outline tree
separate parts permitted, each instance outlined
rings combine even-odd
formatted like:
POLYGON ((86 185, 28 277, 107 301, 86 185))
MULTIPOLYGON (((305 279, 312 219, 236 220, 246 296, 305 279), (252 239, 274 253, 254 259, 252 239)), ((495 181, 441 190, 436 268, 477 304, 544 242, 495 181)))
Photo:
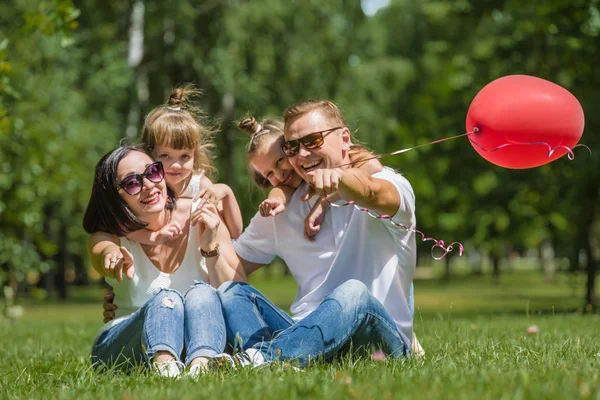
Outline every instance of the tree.
POLYGON ((2 113, 0 147, 3 174, 0 180, 0 263, 3 267, 2 282, 10 284, 9 297, 14 295, 18 282, 24 282, 26 274, 33 272, 47 272, 55 268, 56 281, 61 297, 66 297, 64 278, 65 269, 73 258, 81 260, 84 250, 85 236, 82 230, 72 228, 80 226, 95 163, 106 149, 113 147, 119 132, 111 119, 119 108, 120 90, 123 82, 118 59, 112 62, 113 71, 102 79, 102 72, 92 70, 95 63, 107 54, 90 47, 87 52, 78 47, 73 31, 77 29, 79 12, 69 0, 40 1, 36 6, 28 3, 3 4, 0 8, 1 20, 10 36, 3 42, 2 113), (92 51, 96 57, 87 57, 92 51))

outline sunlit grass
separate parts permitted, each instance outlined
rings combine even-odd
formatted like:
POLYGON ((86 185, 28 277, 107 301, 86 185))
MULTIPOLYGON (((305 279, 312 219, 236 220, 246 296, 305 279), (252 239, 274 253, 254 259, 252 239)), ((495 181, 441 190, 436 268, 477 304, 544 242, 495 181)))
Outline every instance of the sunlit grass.
MULTIPOLYGON (((417 302, 416 331, 427 353, 425 359, 391 360, 380 362, 347 359, 331 364, 316 364, 299 373, 277 367, 255 370, 213 372, 196 382, 187 380, 171 381, 156 378, 142 371, 128 375, 119 372, 99 375, 91 371, 88 357, 93 335, 101 325, 101 289, 76 290, 72 293, 79 303, 62 305, 52 300, 42 304, 26 302, 26 316, 14 323, 3 322, 0 331, 3 343, 0 366, 0 398, 256 398, 357 398, 361 399, 420 398, 482 398, 497 399, 584 398, 597 399, 600 394, 600 315, 581 315, 576 309, 582 304, 582 291, 562 275, 552 284, 545 283, 540 274, 531 272, 503 276, 501 285, 496 285, 490 277, 457 277, 448 284, 437 280, 416 282, 417 302), (527 329, 531 324, 539 327, 539 333, 528 336, 527 329)), ((261 274, 253 277, 253 283, 284 308, 295 295, 293 279, 277 274, 267 281, 261 274)))

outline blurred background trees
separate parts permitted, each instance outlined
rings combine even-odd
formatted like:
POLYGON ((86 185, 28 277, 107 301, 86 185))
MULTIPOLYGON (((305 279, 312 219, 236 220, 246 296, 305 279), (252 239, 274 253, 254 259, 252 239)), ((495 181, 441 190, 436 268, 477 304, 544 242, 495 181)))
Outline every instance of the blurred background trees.
MULTIPOLYGON (((496 275, 518 255, 536 254, 551 280, 553 268, 587 275, 585 306, 595 308, 594 285, 599 255, 598 197, 600 184, 598 91, 600 82, 600 0, 473 1, 377 0, 281 2, 277 0, 183 1, 172 2, 69 0, 11 0, 0 3, 0 263, 5 296, 10 299, 17 290, 54 290, 66 299, 68 283, 86 284, 89 270, 81 221, 89 196, 94 166, 102 154, 116 146, 122 138, 136 137, 145 114, 166 99, 171 88, 182 82, 194 82, 205 92, 200 105, 220 123, 218 180, 233 186, 247 223, 265 194, 251 188, 246 170, 245 137, 236 131, 234 121, 247 114, 280 117, 287 106, 304 99, 327 98, 339 103, 356 135, 379 154, 465 132, 465 114, 474 95, 489 81, 508 74, 529 74, 550 80, 567 88, 580 100, 587 118, 582 142, 593 148, 593 157, 578 148, 575 161, 560 160, 539 168, 521 171, 500 169, 479 157, 464 138, 384 159, 384 163, 403 172, 413 185, 417 196, 419 229, 436 238, 463 242, 475 273, 481 272, 481 263, 487 259, 496 275)), ((423 263, 429 263, 429 245, 420 245, 423 263)), ((457 258, 455 254, 445 260, 448 276, 457 258)))

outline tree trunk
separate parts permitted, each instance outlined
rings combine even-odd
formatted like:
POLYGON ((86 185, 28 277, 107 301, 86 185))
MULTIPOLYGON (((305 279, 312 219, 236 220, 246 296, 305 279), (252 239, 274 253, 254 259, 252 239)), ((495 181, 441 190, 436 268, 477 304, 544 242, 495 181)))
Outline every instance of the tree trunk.
MULTIPOLYGON (((52 227, 51 222, 55 217, 56 206, 51 203, 44 204, 43 215, 44 215, 43 228, 45 238, 48 239, 55 237, 52 227)), ((54 275, 56 272, 54 268, 40 274, 40 278, 36 286, 45 290, 47 295, 49 295, 53 288, 54 275)), ((46 254, 41 248, 38 248, 38 253, 43 260, 48 261, 52 260, 55 256, 46 254)))
POLYGON ((75 271, 75 275, 74 284, 78 286, 86 286, 89 284, 89 280, 87 268, 87 259, 81 256, 82 255, 78 253, 71 255, 75 271))
POLYGON ((224 178, 225 183, 228 184, 235 193, 237 188, 235 176, 235 168, 233 159, 234 141, 234 134, 232 121, 235 117, 235 97, 232 93, 228 93, 223 96, 221 106, 221 111, 222 119, 224 122, 222 126, 222 146, 221 158, 224 159, 223 165, 225 169, 224 178))
POLYGON ((2 265, 2 269, 4 272, 4 276, 5 278, 2 283, 2 294, 4 298, 4 304, 3 309, 0 310, 0 320, 3 316, 11 318, 11 309, 13 308, 17 294, 19 286, 14 269, 10 264, 6 263, 2 265))
POLYGON ((68 251, 68 227, 65 220, 61 218, 58 239, 58 251, 54 258, 56 266, 56 272, 54 276, 54 285, 58 293, 60 299, 64 301, 67 297, 66 271, 66 267, 69 258, 68 251))
POLYGON ((585 306, 584 310, 587 312, 592 312, 597 310, 597 305, 595 293, 595 286, 597 267, 596 261, 593 253, 593 249, 589 240, 586 243, 585 249, 587 256, 587 276, 586 289, 585 306))
POLYGON ((495 284, 499 284, 500 278, 500 269, 501 259, 500 257, 496 255, 492 255, 491 257, 493 269, 493 275, 495 284))
POLYGON ((542 269, 546 283, 553 283, 555 278, 555 272, 556 268, 555 259, 555 253, 549 240, 545 240, 542 244, 539 249, 540 258, 542 269))
POLYGON ((445 264, 444 280, 448 281, 450 280, 450 273, 451 257, 448 255, 447 254, 444 260, 445 264))
POLYGON ((570 272, 574 274, 578 272, 579 268, 579 260, 580 248, 579 243, 576 239, 569 258, 569 272, 570 272))
POLYGON ((582 213, 581 214, 582 218, 580 222, 581 231, 583 235, 584 250, 587 275, 586 287, 585 304, 584 310, 591 312, 597 310, 597 305, 595 293, 595 287, 597 267, 594 251, 595 234, 594 233, 594 224, 596 217, 596 213, 597 203, 600 196, 600 189, 598 186, 598 177, 590 176, 583 190, 583 196, 585 203, 580 205, 582 213))
POLYGON ((139 133, 142 119, 141 112, 142 105, 148 101, 148 80, 145 68, 141 65, 144 55, 144 27, 145 7, 143 1, 137 0, 134 5, 131 11, 131 23, 129 31, 128 61, 128 65, 136 71, 135 88, 135 94, 131 100, 127 118, 127 126, 125 134, 125 138, 135 138, 139 133))

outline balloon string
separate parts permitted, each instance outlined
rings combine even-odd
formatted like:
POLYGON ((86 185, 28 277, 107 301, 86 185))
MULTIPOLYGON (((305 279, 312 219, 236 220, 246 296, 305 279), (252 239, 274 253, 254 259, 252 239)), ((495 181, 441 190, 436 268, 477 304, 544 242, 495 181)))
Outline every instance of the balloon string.
POLYGON ((394 222, 392 216, 385 214, 374 214, 368 209, 357 205, 353 200, 340 205, 333 203, 327 199, 331 207, 342 207, 352 205, 361 212, 366 212, 371 217, 378 219, 382 219, 389 220, 391 224, 401 228, 408 232, 412 232, 421 235, 421 241, 425 242, 428 241, 433 241, 434 243, 431 249, 431 255, 436 260, 442 260, 447 254, 453 250, 455 245, 459 247, 459 256, 462 256, 464 252, 464 247, 462 243, 458 242, 453 242, 446 246, 443 240, 439 240, 425 236, 424 233, 418 230, 413 226, 407 226, 403 224, 394 222), (439 256, 434 255, 435 248, 441 249, 443 253, 439 256))
MULTIPOLYGON (((425 236, 424 233, 418 230, 413 226, 407 226, 403 224, 394 222, 391 216, 383 214, 384 215, 374 214, 368 209, 358 206, 353 200, 345 203, 346 204, 338 205, 328 200, 329 204, 333 207, 342 207, 352 205, 359 210, 366 213, 373 218, 389 220, 393 225, 404 229, 408 232, 412 232, 421 235, 421 242, 432 241, 434 242, 431 251, 432 257, 436 260, 442 260, 448 253, 452 251, 456 244, 459 248, 459 255, 462 256, 464 252, 464 246, 459 242, 453 242, 449 245, 445 245, 444 241, 431 238, 425 236), (439 256, 435 256, 434 252, 436 248, 441 249, 443 253, 439 256)), ((408 148, 398 150, 388 153, 377 155, 341 165, 338 168, 352 165, 360 162, 364 162, 375 159, 380 159, 386 157, 403 153, 422 147, 439 143, 451 140, 472 134, 478 132, 478 128, 474 128, 472 132, 468 132, 450 137, 440 139, 408 148)))
POLYGON ((477 132, 474 128, 474 132, 467 132, 462 134, 436 140, 431 142, 425 143, 412 147, 402 149, 398 150, 388 153, 377 155, 367 158, 361 159, 338 166, 337 168, 348 166, 358 163, 360 163, 375 159, 378 159, 407 152, 418 148, 439 143, 451 140, 472 134, 477 132))
POLYGON ((391 152, 353 161, 345 164, 339 165, 338 168, 354 165, 354 164, 382 158, 407 152, 418 148, 435 144, 451 140, 465 136, 469 136, 468 140, 482 150, 488 152, 494 152, 500 149, 513 145, 545 145, 548 149, 548 157, 551 157, 554 152, 558 149, 561 148, 567 151, 568 160, 573 160, 575 157, 573 150, 578 147, 585 147, 591 155, 592 153, 591 149, 586 144, 578 144, 572 148, 563 145, 559 145, 553 148, 547 142, 516 142, 506 139, 509 143, 503 144, 493 149, 488 150, 472 139, 469 135, 479 133, 479 128, 475 126, 471 132, 467 132, 462 134, 440 139, 412 147, 401 149, 391 152))
POLYGON ((543 145, 547 146, 548 150, 548 157, 551 157, 554 152, 558 149, 563 149, 567 151, 567 156, 569 160, 573 160, 575 157, 573 150, 578 147, 583 147, 587 149, 591 156, 592 152, 591 149, 587 145, 583 144, 578 144, 571 148, 567 146, 563 145, 559 145, 553 148, 549 144, 545 142, 517 142, 506 139, 509 143, 505 143, 490 150, 486 149, 481 145, 469 137, 470 142, 477 146, 480 149, 487 152, 494 152, 500 149, 515 145, 543 145))
MULTIPOLYGON (((413 226, 407 226, 403 224, 394 222, 391 216, 385 214, 381 215, 372 213, 369 209, 358 206, 353 200, 340 205, 335 204, 328 200, 329 204, 333 207, 342 207, 352 205, 360 211, 365 212, 373 218, 389 220, 392 224, 405 230, 408 232, 412 232, 421 235, 421 242, 432 241, 434 242, 431 251, 432 257, 436 260, 442 260, 448 253, 452 251, 456 244, 459 248, 459 255, 462 256, 464 252, 464 246, 459 242, 454 242, 448 245, 445 245, 444 241, 431 238, 425 236, 424 233, 418 230, 413 226), (439 256, 434 255, 435 248, 441 249, 443 253, 439 256)), ((404 153, 418 148, 443 142, 469 135, 478 131, 476 127, 473 131, 454 136, 440 139, 408 148, 398 150, 388 153, 377 155, 341 165, 338 168, 352 165, 358 163, 404 153)))
MULTIPOLYGON (((508 143, 503 144, 493 149, 488 150, 472 139, 470 135, 479 133, 480 129, 475 126, 472 131, 446 138, 441 139, 411 147, 398 150, 388 153, 377 155, 340 165, 338 168, 352 165, 358 163, 404 153, 418 148, 443 142, 466 136, 468 136, 469 141, 482 150, 488 152, 493 152, 506 147, 514 145, 544 145, 548 147, 548 157, 551 157, 556 150, 560 148, 566 150, 568 155, 569 160, 573 160, 575 156, 572 150, 578 147, 585 147, 592 154, 591 148, 583 144, 578 144, 572 148, 563 145, 559 145, 553 148, 547 142, 523 142, 523 143, 511 141, 507 138, 508 143)), ((408 232, 412 232, 421 235, 421 242, 434 241, 431 251, 432 257, 436 260, 442 260, 448 253, 452 251, 456 244, 459 248, 459 256, 462 256, 464 252, 464 246, 459 242, 453 242, 446 246, 444 242, 445 241, 427 237, 413 226, 407 226, 403 224, 394 222, 391 216, 384 214, 374 214, 368 209, 357 205, 353 200, 340 205, 338 205, 327 200, 332 207, 342 207, 352 205, 361 212, 365 212, 373 218, 389 220, 393 225, 404 229, 408 232), (433 253, 437 247, 443 251, 441 256, 436 257, 433 253)))

